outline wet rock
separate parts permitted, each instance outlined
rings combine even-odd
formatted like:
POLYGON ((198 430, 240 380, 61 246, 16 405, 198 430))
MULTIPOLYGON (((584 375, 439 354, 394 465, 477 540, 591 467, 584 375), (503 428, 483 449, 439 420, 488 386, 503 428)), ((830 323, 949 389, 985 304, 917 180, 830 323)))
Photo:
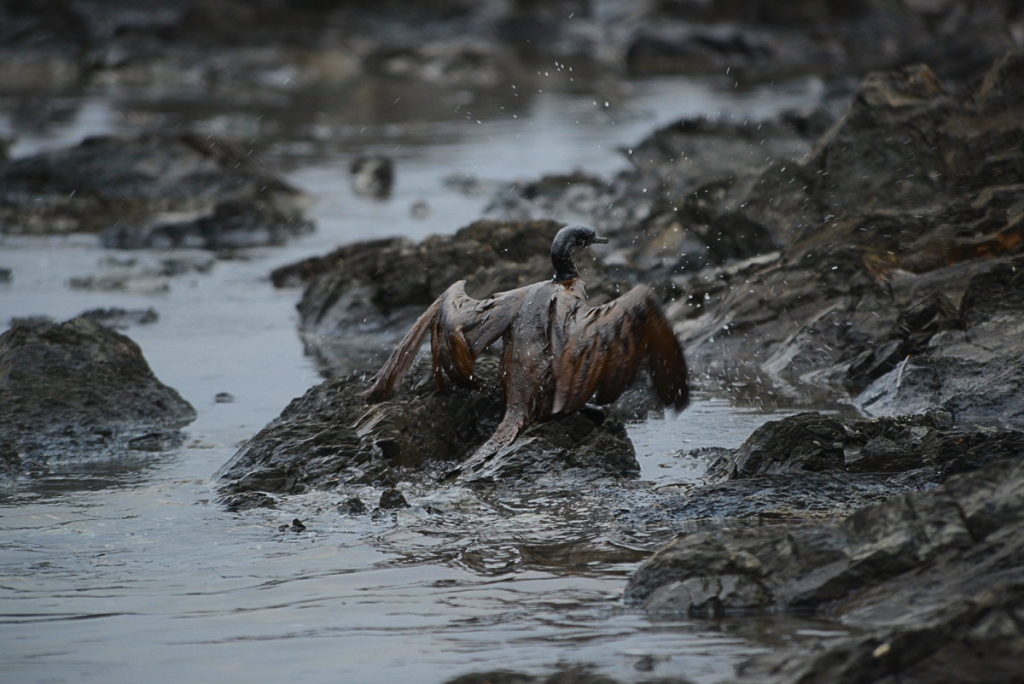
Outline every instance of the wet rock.
POLYGON ((225 509, 230 512, 239 512, 258 508, 277 509, 277 500, 273 497, 261 492, 249 491, 234 494, 225 498, 221 502, 225 509))
POLYGON ((811 150, 812 140, 797 126, 780 119, 765 121, 710 120, 702 117, 681 120, 659 129, 635 147, 623 150, 633 167, 608 181, 581 173, 548 176, 532 183, 516 183, 498 192, 486 209, 491 215, 519 219, 555 215, 581 215, 604 234, 610 235, 617 252, 609 258, 626 273, 649 280, 774 251, 780 244, 766 227, 740 212, 741 204, 760 174, 775 159, 802 156, 811 150))
POLYGON ((394 488, 390 488, 382 492, 379 503, 379 508, 383 510, 389 510, 401 508, 408 508, 409 505, 404 495, 398 490, 394 488))
POLYGON ((392 77, 411 78, 443 86, 478 87, 492 87, 509 81, 509 77, 515 73, 516 61, 511 53, 498 43, 492 42, 465 40, 428 41, 420 45, 403 47, 389 46, 381 48, 368 55, 364 62, 369 70, 392 77))
POLYGON ((871 415, 888 415, 900 411, 941 407, 951 412, 960 420, 995 420, 1012 424, 1024 423, 1024 400, 1018 390, 1024 380, 1024 351, 1015 343, 1024 327, 1024 317, 1020 305, 1021 280, 1019 275, 1024 265, 1024 256, 999 261, 971 278, 961 299, 958 315, 961 329, 934 335, 922 353, 911 357, 876 380, 859 395, 856 405, 871 415))
POLYGON ((378 157, 360 157, 353 160, 350 165, 352 188, 357 194, 378 199, 384 199, 390 196, 394 182, 394 163, 390 158, 376 156, 378 157))
POLYGON ((152 308, 129 310, 116 307, 105 309, 101 308, 88 310, 78 316, 115 330, 126 329, 134 325, 146 325, 154 323, 160 319, 156 310, 152 308))
MULTIPOLYGON (((959 420, 1021 421, 1022 413, 1010 389, 1018 380, 1021 352, 1005 338, 1016 339, 1021 314, 1009 275, 1018 265, 1021 234, 1018 218, 1024 197, 1024 169, 1018 165, 1022 118, 1011 115, 1016 105, 994 96, 998 112, 979 105, 985 98, 952 95, 926 66, 867 76, 847 114, 803 162, 774 163, 751 189, 740 213, 766 228, 784 246, 776 258, 672 279, 672 290, 687 297, 669 309, 686 344, 690 362, 719 384, 757 383, 801 401, 840 393, 863 394, 857 403, 868 412, 885 415, 940 407, 959 420), (997 302, 995 308, 978 307, 978 301, 997 302)), ((1012 82, 1019 64, 1011 54, 992 68, 985 92, 1000 92, 998 82, 1012 82)))
POLYGON ((347 515, 357 515, 367 513, 367 507, 358 496, 353 496, 347 500, 338 504, 337 509, 339 513, 347 515))
MULTIPOLYGON (((250 440, 217 472, 222 496, 228 501, 236 494, 253 491, 292 494, 314 489, 334 489, 342 485, 394 486, 401 476, 433 484, 459 461, 469 456, 492 434, 504 411, 496 358, 485 356, 477 361, 477 375, 484 387, 481 391, 458 388, 444 394, 437 391, 428 361, 413 369, 409 388, 387 401, 368 406, 358 393, 367 387, 360 375, 328 380, 292 402, 281 415, 250 440)), ((583 472, 589 478, 630 476, 640 471, 622 423, 574 415, 529 429, 512 445, 500 453, 479 480, 526 482, 570 470, 583 472)))
POLYGON ((925 59, 940 66, 943 75, 969 81, 981 73, 992 59, 1015 46, 1008 24, 1014 12, 1009 3, 922 3, 894 3, 870 0, 859 2, 763 2, 756 0, 724 3, 673 1, 655 3, 653 20, 639 26, 627 37, 624 60, 631 74, 643 75, 686 72, 766 75, 805 70, 811 63, 819 73, 856 73, 925 59))
MULTIPOLYGON (((589 667, 580 665, 572 666, 562 664, 553 672, 547 675, 533 675, 506 670, 478 672, 465 674, 446 681, 445 684, 619 684, 617 680, 595 671, 589 667)), ((689 679, 678 677, 659 677, 655 680, 642 680, 638 684, 691 684, 689 679)), ((654 667, 644 668, 638 665, 637 669, 644 672, 649 671, 654 667)))
POLYGON ((231 394, 227 392, 220 392, 215 395, 214 399, 215 403, 223 404, 224 403, 232 403, 235 401, 235 397, 231 394))
POLYGON ((410 215, 414 218, 420 220, 425 220, 431 214, 431 208, 429 203, 425 200, 419 199, 421 200, 415 200, 410 206, 410 215))
POLYGON ((265 203, 246 200, 227 200, 218 203, 211 214, 188 221, 164 223, 143 227, 118 226, 104 231, 102 238, 103 246, 120 249, 153 249, 194 248, 212 250, 227 250, 284 244, 289 238, 312 232, 314 224, 298 215, 290 215, 274 209, 265 203))
MULTIPOLYGON (((299 306, 300 332, 308 350, 331 373, 344 374, 356 369, 376 370, 419 315, 453 282, 466 278, 468 294, 479 298, 551 278, 550 246, 554 235, 563 224, 553 221, 506 222, 485 220, 474 223, 449 236, 432 236, 418 244, 398 238, 347 245, 326 256, 313 258, 275 271, 271 277, 276 285, 309 281, 299 306)), ((603 270, 593 255, 585 252, 577 257, 592 301, 596 305, 618 294, 614 285, 603 278, 603 270)))
POLYGON ((131 140, 108 136, 89 138, 77 146, 0 163, 0 232, 32 234, 114 230, 116 235, 144 232, 161 222, 160 215, 171 212, 213 213, 208 230, 251 232, 255 215, 265 222, 264 210, 299 221, 298 192, 264 169, 243 152, 215 139, 195 136, 149 134, 131 140))
POLYGON ((556 469, 575 468, 588 473, 628 478, 639 476, 640 470, 633 446, 622 424, 612 420, 606 420, 604 412, 596 409, 578 411, 529 428, 512 444, 502 449, 481 469, 465 476, 467 482, 475 483, 496 481, 535 480, 556 469))
POLYGON ((289 532, 300 533, 306 531, 306 527, 300 519, 295 518, 290 525, 279 525, 278 530, 282 532, 289 532))
POLYGON ((846 432, 842 423, 834 418, 815 413, 804 413, 777 421, 770 421, 759 428, 731 455, 711 468, 711 473, 720 472, 730 479, 747 478, 757 475, 796 471, 825 472, 842 470, 844 465, 843 444, 846 432))
POLYGON ((629 581, 626 600, 643 603, 648 611, 703 615, 762 610, 812 610, 834 616, 856 635, 758 657, 740 667, 740 681, 807 682, 913 679, 919 681, 953 681, 978 681, 978 672, 992 672, 992 681, 1011 681, 1024 664, 1020 648, 1024 635, 1016 621, 1005 618, 1020 610, 1024 570, 1021 527, 1024 522, 1024 462, 1018 453, 967 474, 955 476, 933 491, 896 496, 881 504, 861 509, 838 524, 779 529, 768 527, 700 532, 678 538, 646 562, 629 581))
POLYGON ((1024 432, 988 427, 962 427, 954 425, 951 413, 930 411, 917 415, 905 415, 867 420, 840 420, 815 412, 803 413, 766 423, 757 429, 736 451, 721 453, 708 469, 710 479, 745 479, 762 475, 811 472, 826 473, 905 473, 913 471, 915 480, 941 482, 951 475, 980 467, 991 461, 1011 454, 1024 443, 1024 432))
POLYGON ((161 450, 178 447, 182 439, 178 430, 196 418, 195 410, 172 389, 160 383, 149 368, 138 346, 125 336, 81 317, 63 323, 15 324, 0 337, 0 429, 8 452, 17 454, 25 470, 36 470, 71 459, 95 459, 122 456, 131 450, 161 450))
POLYGON ((896 478, 832 473, 802 472, 752 476, 748 478, 721 481, 690 488, 684 493, 674 494, 668 491, 659 505, 663 514, 679 521, 700 521, 709 525, 750 524, 796 524, 809 521, 835 520, 864 506, 881 502, 896 494, 912 491, 931 483, 908 483, 896 478))
POLYGON ((929 489, 957 474, 972 471, 999 459, 1019 454, 1024 447, 1024 432, 982 427, 967 428, 955 426, 949 413, 935 412, 869 420, 845 420, 815 412, 798 414, 763 424, 737 449, 704 449, 679 455, 709 462, 704 484, 677 494, 669 494, 660 506, 667 514, 686 520, 718 520, 755 519, 766 523, 834 518, 850 514, 863 506, 880 502, 896 494, 929 489))
POLYGON ((208 273, 216 263, 214 258, 204 253, 191 253, 187 251, 178 251, 173 256, 159 257, 149 254, 129 258, 105 257, 100 262, 101 271, 95 274, 69 278, 68 285, 73 289, 104 291, 122 291, 143 294, 157 294, 169 291, 174 279, 183 275, 208 273))
POLYGON ((0 268, 0 283, 9 283, 13 278, 13 270, 8 268, 0 268))

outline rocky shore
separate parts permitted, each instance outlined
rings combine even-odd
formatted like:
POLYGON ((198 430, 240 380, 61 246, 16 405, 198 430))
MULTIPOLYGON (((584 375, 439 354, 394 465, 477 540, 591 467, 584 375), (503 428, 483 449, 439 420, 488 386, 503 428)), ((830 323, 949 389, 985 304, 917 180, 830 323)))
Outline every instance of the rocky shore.
MULTIPOLYGON (((231 513, 286 506, 296 497, 318 491, 337 513, 388 521, 395 533, 374 543, 422 562, 457 563, 483 574, 595 562, 639 563, 625 587, 626 605, 660 619, 802 615, 825 616, 848 631, 770 650, 739 667, 738 682, 1016 682, 1024 670, 1024 57, 1024 13, 1012 2, 650 2, 631 12, 622 2, 400 3, 400 19, 365 2, 167 2, 135 14, 119 3, 0 3, 0 91, 38 80, 60 87, 200 88, 218 94, 297 92, 313 83, 352 84, 369 75, 438 88, 490 89, 535 78, 535 60, 556 61, 559 80, 591 78, 614 65, 615 75, 723 74, 752 83, 814 71, 825 83, 818 106, 762 120, 691 118, 666 125, 622 152, 630 167, 609 179, 578 170, 509 183, 494 193, 481 220, 420 242, 393 236, 351 244, 274 270, 268 277, 277 288, 302 288, 297 331, 325 377, 251 438, 214 476, 219 503, 231 513), (641 282, 653 288, 686 351, 695 390, 726 394, 738 403, 802 410, 756 429, 739 448, 680 449, 674 457, 693 465, 696 481, 657 487, 644 480, 626 425, 660 415, 645 378, 609 407, 585 409, 530 428, 473 478, 453 483, 449 472, 492 434, 504 411, 495 349, 476 361, 481 388, 438 392, 426 352, 393 398, 370 404, 360 395, 375 370, 426 307, 457 279, 478 299, 551 277, 551 237, 569 219, 595 226, 611 243, 576 254, 592 305, 601 305, 641 282), (544 535, 581 524, 590 536, 578 543, 552 545, 544 535), (431 547, 409 549, 404 532, 431 538, 431 547)), ((176 274, 209 272, 215 260, 313 231, 301 190, 264 166, 238 139, 156 128, 148 133, 94 136, 76 145, 0 161, 0 231, 5 235, 96 234, 104 248, 141 251, 109 261, 109 272, 70 279, 75 290, 159 293, 176 274)), ((196 411, 154 376, 134 341, 110 328, 152 322, 150 310, 96 310, 68 321, 16 320, 0 337, 0 467, 6 483, 61 463, 177 449, 196 411)), ((612 682, 584 668, 565 667, 547 677, 508 671, 472 673, 448 683, 612 682)))

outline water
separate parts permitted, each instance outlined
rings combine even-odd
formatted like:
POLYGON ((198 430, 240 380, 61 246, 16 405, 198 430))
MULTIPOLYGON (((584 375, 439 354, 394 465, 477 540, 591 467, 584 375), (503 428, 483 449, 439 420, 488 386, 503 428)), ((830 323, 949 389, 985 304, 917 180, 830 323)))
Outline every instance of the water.
MULTIPOLYGON (((626 579, 645 552, 576 515, 601 499, 584 491, 565 515, 557 502, 527 500, 516 510, 494 510, 458 489, 411 498, 412 508, 381 518, 339 515, 329 492, 293 497, 280 510, 227 514, 214 505, 210 475, 293 398, 320 380, 296 334, 296 290, 275 291, 265 278, 271 269, 355 239, 398 233, 414 238, 455 229, 479 217, 488 193, 466 195, 444 188, 440 180, 452 173, 469 174, 486 184, 581 168, 609 176, 624 164, 613 148, 633 144, 657 125, 693 113, 761 116, 816 100, 821 87, 815 80, 739 92, 715 80, 664 79, 627 85, 613 102, 586 91, 483 97, 457 93, 400 111, 365 110, 335 91, 303 93, 287 106, 215 103, 187 99, 154 101, 141 95, 91 93, 67 99, 68 114, 31 126, 0 111, 0 133, 20 135, 11 153, 23 155, 76 142, 88 134, 143 129, 157 120, 241 135, 316 200, 309 212, 319 230, 282 248, 249 250, 243 257, 219 262, 209 273, 177 277, 163 294, 69 290, 68 277, 93 273, 106 255, 92 236, 1 239, 0 265, 14 269, 14 280, 0 286, 0 325, 15 316, 46 315, 61 321, 93 307, 156 308, 160 321, 130 330, 159 379, 180 391, 199 411, 185 447, 170 454, 90 465, 71 465, 0 493, 0 676, 9 682, 250 680, 436 682, 473 670, 506 669, 543 673, 560 663, 585 663, 623 681, 675 675, 710 684, 730 677, 738 661, 810 628, 750 618, 720 621, 652 620, 620 602, 626 579), (348 188, 347 159, 364 152, 385 152, 399 161, 396 191, 387 203, 357 198, 348 188), (408 207, 421 198, 431 206, 426 220, 414 218, 408 207), (233 404, 213 401, 220 391, 234 395, 233 404), (306 530, 279 529, 299 517, 306 530), (643 660, 657 664, 653 673, 635 668, 643 660)), ((659 485, 692 482, 700 474, 693 460, 673 457, 680 448, 737 445, 771 415, 737 410, 722 400, 699 396, 687 413, 630 427, 646 479, 659 485)))

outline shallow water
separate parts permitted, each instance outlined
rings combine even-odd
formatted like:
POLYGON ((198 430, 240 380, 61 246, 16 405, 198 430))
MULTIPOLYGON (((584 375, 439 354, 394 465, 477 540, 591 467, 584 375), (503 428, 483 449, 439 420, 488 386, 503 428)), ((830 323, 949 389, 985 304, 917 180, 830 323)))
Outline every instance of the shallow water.
MULTIPOLYGON (((145 127, 156 115, 203 130, 251 134, 254 146, 318 201, 309 211, 319 230, 282 248, 250 250, 203 273, 172 278, 162 294, 69 290, 67 278, 96 272, 106 254, 91 236, 0 239, 0 266, 14 269, 14 279, 0 286, 0 326, 14 316, 45 315, 62 320, 94 307, 156 308, 161 319, 129 330, 159 378, 182 393, 200 412, 185 447, 172 453, 100 464, 71 464, 0 493, 0 673, 5 681, 250 681, 255 677, 294 681, 437 682, 467 671, 504 668, 546 673, 557 663, 586 663, 622 681, 673 675, 711 683, 730 677, 736 662, 780 641, 800 638, 814 623, 746 618, 717 621, 654 621, 620 602, 626 578, 655 539, 623 541, 575 516, 600 496, 563 509, 558 501, 524 500, 516 510, 493 510, 465 491, 409 497, 413 507, 383 517, 340 515, 333 492, 297 496, 277 510, 227 514, 213 504, 212 473, 292 399, 320 380, 296 333, 296 290, 274 291, 265 277, 272 268, 356 239, 395 233, 415 237, 454 230, 480 216, 489 194, 463 195, 442 186, 443 177, 460 172, 489 183, 581 168, 609 176, 624 164, 613 148, 638 142, 653 126, 697 112, 752 117, 815 101, 822 86, 814 80, 741 92, 718 80, 664 79, 624 85, 612 102, 588 92, 535 93, 519 102, 509 94, 479 99, 456 92, 424 116, 415 106, 388 114, 347 106, 344 92, 312 92, 267 110, 276 123, 271 134, 255 107, 182 100, 156 102, 132 93, 68 96, 68 114, 34 128, 0 111, 0 133, 19 135, 15 156, 72 143, 89 134, 145 127), (387 152, 399 162, 395 193, 386 203, 356 198, 348 188, 347 161, 356 152, 387 152), (409 206, 422 198, 431 208, 425 220, 412 217, 409 206), (281 530, 295 518, 303 519, 305 531, 281 530), (459 527, 469 520, 486 520, 488 529, 459 527), (234 395, 233 403, 214 402, 219 391, 234 395), (653 674, 634 666, 654 662, 653 674)), ((772 414, 738 410, 719 398, 699 397, 687 413, 630 427, 646 480, 658 485, 693 482, 700 465, 673 454, 697 446, 736 446, 772 414)), ((165 255, 131 253, 142 263, 165 255)), ((380 100, 390 97, 385 84, 374 91, 380 100)))

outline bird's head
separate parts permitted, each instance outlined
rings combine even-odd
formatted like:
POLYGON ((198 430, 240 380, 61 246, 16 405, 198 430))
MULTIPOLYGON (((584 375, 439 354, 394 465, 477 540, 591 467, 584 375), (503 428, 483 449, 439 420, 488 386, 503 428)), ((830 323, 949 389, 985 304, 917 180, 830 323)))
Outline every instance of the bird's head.
POLYGON ((608 238, 598 236, 595 230, 584 226, 575 225, 562 228, 556 235, 553 241, 551 251, 552 261, 556 271, 555 276, 555 281, 565 281, 570 280, 578 276, 578 271, 571 255, 572 251, 578 247, 585 247, 595 244, 603 244, 608 242, 608 238))

